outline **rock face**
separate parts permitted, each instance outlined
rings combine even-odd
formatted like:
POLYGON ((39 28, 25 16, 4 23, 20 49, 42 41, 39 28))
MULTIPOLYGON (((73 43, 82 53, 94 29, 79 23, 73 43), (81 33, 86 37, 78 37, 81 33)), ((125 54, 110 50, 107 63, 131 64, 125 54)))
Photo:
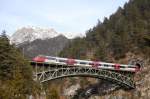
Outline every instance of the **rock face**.
POLYGON ((59 35, 61 35, 54 30, 55 29, 47 28, 33 27, 22 27, 24 28, 19 29, 12 35, 10 39, 11 43, 13 43, 17 45, 25 42, 31 42, 37 39, 41 39, 42 40, 53 38, 59 35))
POLYGON ((32 58, 40 54, 44 55, 48 55, 55 56, 68 44, 70 40, 65 36, 59 33, 58 33, 53 29, 46 28, 32 27, 24 27, 20 29, 19 29, 10 37, 10 41, 11 43, 16 45, 23 53, 26 57, 31 58, 32 58))
POLYGON ((64 91, 64 95, 67 96, 74 96, 76 93, 76 89, 77 91, 80 87, 80 85, 78 84, 74 85, 73 85, 68 88, 67 87, 64 91))

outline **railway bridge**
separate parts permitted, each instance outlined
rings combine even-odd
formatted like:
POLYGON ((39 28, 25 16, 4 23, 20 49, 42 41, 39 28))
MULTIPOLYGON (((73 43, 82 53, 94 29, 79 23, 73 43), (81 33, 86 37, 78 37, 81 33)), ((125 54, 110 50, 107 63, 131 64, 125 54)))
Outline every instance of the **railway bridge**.
POLYGON ((36 62, 32 61, 30 62, 34 69, 34 80, 36 80, 42 83, 53 80, 66 77, 76 77, 74 76, 83 77, 93 77, 93 78, 106 80, 117 84, 126 89, 131 89, 135 88, 134 75, 136 74, 132 72, 117 71, 111 70, 107 70, 94 67, 77 66, 67 65, 58 64, 54 63, 50 63, 36 62))

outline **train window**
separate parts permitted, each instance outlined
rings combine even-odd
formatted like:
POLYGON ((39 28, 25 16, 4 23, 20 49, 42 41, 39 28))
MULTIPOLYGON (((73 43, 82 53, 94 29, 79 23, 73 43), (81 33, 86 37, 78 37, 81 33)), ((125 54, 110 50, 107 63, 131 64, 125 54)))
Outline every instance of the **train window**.
POLYGON ((109 65, 105 64, 104 65, 105 67, 109 67, 109 65))
POLYGON ((46 59, 55 60, 55 58, 49 57, 46 59))
POLYGON ((120 68, 127 68, 124 66, 120 66, 120 68))
POLYGON ((127 66, 127 68, 136 68, 133 66, 129 66, 131 65, 127 66))
POLYGON ((99 66, 101 64, 94 62, 96 63, 89 63, 89 65, 95 66, 99 66))
POLYGON ((129 68, 134 69, 135 67, 128 66, 127 68, 129 68))
POLYGON ((94 65, 94 63, 89 63, 89 65, 94 65))
POLYGON ((59 62, 66 62, 66 60, 59 60, 59 62))
POLYGON ((114 65, 111 65, 111 67, 114 67, 114 65))
POLYGON ((80 62, 80 64, 88 64, 85 62, 80 62))

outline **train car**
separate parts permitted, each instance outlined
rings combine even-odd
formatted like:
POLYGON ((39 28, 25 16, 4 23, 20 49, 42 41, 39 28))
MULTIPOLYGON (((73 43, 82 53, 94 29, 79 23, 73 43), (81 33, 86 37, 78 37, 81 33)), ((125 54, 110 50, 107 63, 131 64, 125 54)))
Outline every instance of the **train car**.
POLYGON ((136 71, 136 66, 132 65, 116 64, 114 63, 109 63, 101 62, 99 66, 99 68, 112 70, 119 71, 123 71, 136 72, 137 70, 136 71))
POLYGON ((44 62, 48 63, 52 64, 50 63, 63 65, 74 66, 83 66, 99 69, 105 69, 110 70, 121 71, 136 72, 140 71, 140 67, 142 67, 138 64, 134 65, 127 65, 121 64, 109 63, 97 61, 80 60, 79 59, 65 58, 58 57, 46 56, 40 55, 38 56, 34 58, 33 57, 33 61, 38 62, 44 62))

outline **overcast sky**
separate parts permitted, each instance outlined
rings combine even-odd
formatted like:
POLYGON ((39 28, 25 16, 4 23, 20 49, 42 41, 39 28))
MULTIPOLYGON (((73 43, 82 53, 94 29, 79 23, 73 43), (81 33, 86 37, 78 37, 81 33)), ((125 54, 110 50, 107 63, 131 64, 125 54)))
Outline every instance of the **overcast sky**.
POLYGON ((77 33, 75 34, 81 33, 85 33, 85 31, 92 27, 96 24, 98 19, 102 21, 104 17, 107 17, 116 11, 119 6, 123 6, 125 2, 128 2, 128 0, 0 0, 0 31, 4 30, 5 29, 9 35, 10 35, 15 32, 18 28, 25 26, 32 26, 45 27, 54 28, 57 32, 68 33, 77 33))

